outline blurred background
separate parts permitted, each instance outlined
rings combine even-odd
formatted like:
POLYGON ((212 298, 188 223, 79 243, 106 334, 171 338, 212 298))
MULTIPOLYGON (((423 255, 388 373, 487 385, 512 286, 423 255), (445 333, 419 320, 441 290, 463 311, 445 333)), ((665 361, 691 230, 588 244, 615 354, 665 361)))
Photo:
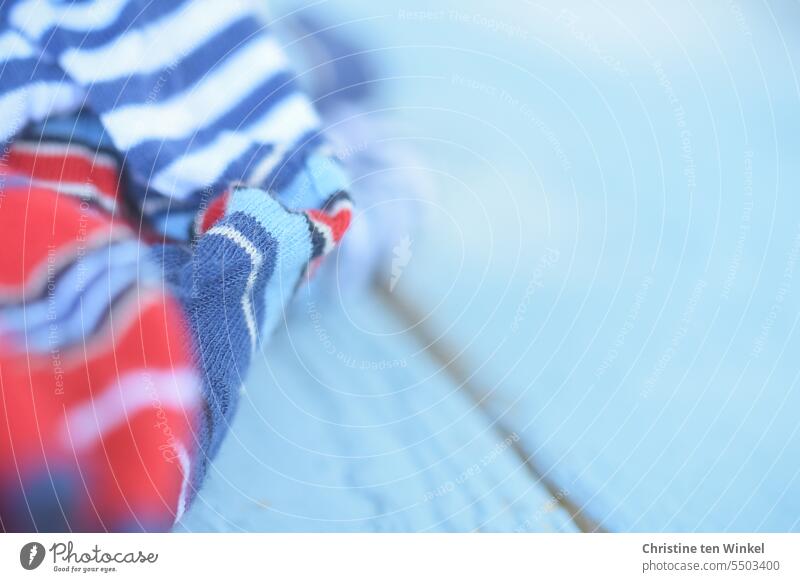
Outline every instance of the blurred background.
POLYGON ((799 427, 800 199, 798 2, 506 1, 326 1, 270 1, 267 18, 296 59, 298 79, 312 91, 350 174, 359 212, 344 247, 310 286, 301 289, 281 331, 258 356, 236 422, 195 504, 177 530, 322 531, 790 531, 800 530, 799 427))

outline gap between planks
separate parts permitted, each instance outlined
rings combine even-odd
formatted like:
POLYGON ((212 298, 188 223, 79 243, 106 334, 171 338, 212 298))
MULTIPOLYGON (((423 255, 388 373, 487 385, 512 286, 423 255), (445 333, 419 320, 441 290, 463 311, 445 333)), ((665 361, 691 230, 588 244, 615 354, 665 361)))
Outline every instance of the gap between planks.
MULTIPOLYGON (((476 405, 492 424, 494 430, 500 434, 511 434, 511 430, 499 418, 495 418, 485 403, 487 391, 480 388, 458 359, 454 352, 439 339, 421 322, 423 318, 417 309, 407 301, 390 292, 384 285, 375 285, 377 298, 398 317, 408 325, 411 333, 425 346, 428 354, 441 364, 443 370, 476 405)), ((538 467, 519 439, 511 444, 511 449, 520 460, 530 475, 547 490, 554 500, 567 512, 577 528, 584 532, 601 532, 605 531, 582 511, 579 507, 568 498, 560 494, 560 490, 538 467)))

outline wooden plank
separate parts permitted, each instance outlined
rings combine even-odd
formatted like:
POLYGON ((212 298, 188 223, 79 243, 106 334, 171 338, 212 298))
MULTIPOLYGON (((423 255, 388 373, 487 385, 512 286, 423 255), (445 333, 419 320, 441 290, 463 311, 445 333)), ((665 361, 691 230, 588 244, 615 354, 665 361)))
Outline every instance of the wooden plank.
MULTIPOLYGON (((421 233, 412 233, 411 258, 392 293, 398 312, 419 323, 420 341, 448 367, 497 422, 520 435, 520 447, 552 489, 567 492, 571 512, 609 530, 797 530, 800 502, 797 366, 791 357, 800 347, 794 242, 797 235, 796 78, 785 48, 796 49, 797 39, 775 34, 774 19, 754 9, 737 25, 725 7, 671 5, 657 14, 637 2, 626 3, 626 18, 598 6, 529 4, 522 18, 518 7, 461 2, 459 15, 426 12, 428 4, 414 0, 399 10, 374 0, 326 4, 334 24, 346 23, 347 36, 373 42, 385 99, 393 99, 399 124, 421 154, 434 197, 419 202, 430 221, 421 233), (469 14, 495 17, 494 22, 521 26, 512 34, 469 20, 469 14), (751 33, 766 42, 756 54, 750 43, 751 33), (668 31, 684 31, 679 43, 668 31)), ((778 20, 790 21, 798 8, 780 7, 778 20)))
MULTIPOLYGON (((800 186, 800 175, 793 171, 782 176, 780 190, 769 167, 779 162, 761 152, 761 165, 753 163, 744 134, 732 131, 718 147, 708 142, 713 128, 698 123, 694 159, 698 191, 717 192, 728 200, 675 194, 687 191, 680 152, 661 158, 653 143, 634 139, 627 145, 638 150, 636 184, 604 161, 618 190, 609 200, 592 198, 589 181, 577 180, 575 193, 564 187, 552 195, 561 206, 550 233, 521 231, 507 207, 487 213, 469 196, 492 189, 489 173, 457 165, 459 187, 444 179, 439 186, 460 200, 443 202, 447 219, 414 238, 415 254, 391 295, 419 328, 422 340, 455 368, 497 420, 521 436, 521 445, 553 488, 568 490, 573 511, 599 527, 617 531, 700 530, 779 531, 800 529, 800 481, 795 460, 800 454, 800 434, 793 412, 800 404, 800 385, 792 356, 800 347, 797 325, 800 288, 792 282, 798 255, 797 201, 787 189, 800 186), (751 182, 772 193, 759 212, 752 209, 751 182), (660 191, 671 200, 660 209, 647 199, 660 191), (572 197, 576 206, 570 213, 566 203, 572 197)), ((519 206, 521 215, 535 214, 540 196, 535 191, 519 206)), ((704 108, 700 94, 689 92, 682 103, 688 112, 704 108)), ((520 180, 509 185, 521 201, 532 183, 520 180)), ((659 141, 667 143, 672 129, 662 120, 659 141)), ((511 181, 515 170, 500 171, 511 181)), ((624 147, 609 140, 608 150, 624 147)))
POLYGON ((307 297, 299 305, 284 332, 266 347, 249 377, 243 403, 220 454, 194 504, 175 529, 183 531, 575 531, 575 526, 550 492, 532 476, 512 449, 517 435, 500 433, 407 333, 402 333, 402 323, 372 297, 361 297, 358 308, 346 313, 334 304, 322 305, 307 297))
MULTIPOLYGON (((664 30, 664 22, 681 22, 681 31, 702 22, 715 36, 689 34, 691 47, 657 34, 646 38, 618 28, 624 21, 572 4, 566 11, 536 7, 536 17, 525 20, 532 42, 509 39, 458 25, 445 16, 374 32, 387 46, 413 33, 416 46, 387 54, 387 75, 419 77, 390 85, 405 127, 413 128, 413 144, 422 151, 436 197, 427 213, 431 224, 413 237, 412 257, 391 294, 420 335, 502 425, 521 435, 520 445, 552 487, 568 491, 572 509, 598 526, 618 531, 701 530, 779 531, 800 529, 800 435, 795 412, 800 404, 797 364, 800 287, 796 284, 799 174, 796 158, 796 132, 782 130, 796 108, 795 78, 781 42, 797 43, 797 39, 779 38, 765 50, 774 58, 760 59, 723 10, 709 6, 697 12, 675 4, 659 23, 630 3, 642 30, 664 30), (579 41, 585 32, 598 43, 589 48, 579 41), (736 68, 725 64, 722 55, 737 55, 736 68)), ((753 34, 774 37, 773 20, 754 10, 747 22, 753 34)))

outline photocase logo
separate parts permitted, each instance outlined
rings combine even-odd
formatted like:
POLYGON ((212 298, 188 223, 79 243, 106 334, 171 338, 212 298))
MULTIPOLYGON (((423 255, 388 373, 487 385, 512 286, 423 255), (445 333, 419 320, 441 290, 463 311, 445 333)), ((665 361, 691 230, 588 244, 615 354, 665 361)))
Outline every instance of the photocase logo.
POLYGON ((20 552, 20 562, 23 568, 27 570, 32 570, 41 565, 45 557, 45 549, 43 545, 37 542, 29 542, 23 546, 20 552))
POLYGON ((404 268, 408 265, 412 257, 411 246, 412 242, 409 236, 405 235, 393 249, 393 256, 391 268, 390 288, 390 292, 393 291, 403 273, 404 268))

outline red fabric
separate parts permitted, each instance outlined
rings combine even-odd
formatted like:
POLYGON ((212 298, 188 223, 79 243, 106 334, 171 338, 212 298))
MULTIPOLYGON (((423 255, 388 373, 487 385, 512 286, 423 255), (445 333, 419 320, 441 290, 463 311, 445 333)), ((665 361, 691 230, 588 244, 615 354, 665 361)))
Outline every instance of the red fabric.
POLYGON ((351 209, 348 207, 337 210, 332 215, 320 210, 310 210, 306 212, 312 219, 329 227, 334 243, 338 243, 350 225, 351 219, 351 209))
MULTIPOLYGON (((6 531, 60 528, 59 517, 66 519, 68 529, 93 531, 114 530, 164 530, 174 522, 183 488, 189 477, 181 461, 193 456, 194 424, 200 409, 200 381, 193 362, 186 322, 177 301, 166 295, 158 282, 140 283, 125 291, 121 298, 111 303, 102 324, 74 345, 42 352, 30 350, 23 339, 4 334, 0 311, 0 470, 2 489, 0 497, 0 522, 6 531), (38 496, 57 498, 62 515, 29 516, 28 507, 37 508, 38 496)), ((59 269, 77 260, 81 254, 122 238, 134 238, 132 230, 77 198, 39 187, 10 187, 0 193, 0 306, 45 299, 59 269)), ((68 174, 70 182, 89 182, 101 187, 103 196, 115 198, 117 179, 113 169, 95 166, 79 156, 48 156, 34 160, 12 151, 8 164, 18 175, 24 168, 38 179, 55 179, 68 174)))

